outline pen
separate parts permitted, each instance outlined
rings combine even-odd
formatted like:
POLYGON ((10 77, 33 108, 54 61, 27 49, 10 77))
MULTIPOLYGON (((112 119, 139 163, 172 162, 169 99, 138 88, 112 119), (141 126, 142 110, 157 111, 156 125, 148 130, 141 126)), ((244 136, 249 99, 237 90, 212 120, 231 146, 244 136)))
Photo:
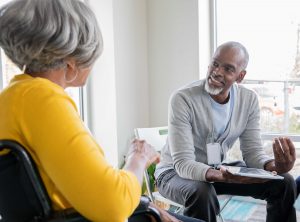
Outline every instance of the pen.
POLYGON ((282 145, 279 139, 277 138, 280 148, 284 155, 284 153, 285 153, 283 149, 282 145))

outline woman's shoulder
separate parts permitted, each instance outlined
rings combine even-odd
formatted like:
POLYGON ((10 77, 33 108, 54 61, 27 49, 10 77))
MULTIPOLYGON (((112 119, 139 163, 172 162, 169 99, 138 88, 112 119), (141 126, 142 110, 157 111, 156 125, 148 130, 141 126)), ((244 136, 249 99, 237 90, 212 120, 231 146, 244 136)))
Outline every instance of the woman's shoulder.
POLYGON ((28 75, 24 74, 23 75, 19 75, 14 77, 11 82, 9 86, 13 92, 27 98, 29 97, 33 97, 36 99, 52 96, 53 97, 68 96, 62 87, 47 79, 38 77, 32 77, 28 75))
POLYGON ((19 75, 14 77, 11 81, 9 85, 3 92, 6 97, 16 102, 22 102, 23 105, 33 105, 41 104, 39 105, 45 104, 61 102, 62 103, 67 103, 71 102, 75 106, 73 101, 69 95, 65 92, 63 88, 47 79, 43 78, 34 78, 27 75, 19 75))

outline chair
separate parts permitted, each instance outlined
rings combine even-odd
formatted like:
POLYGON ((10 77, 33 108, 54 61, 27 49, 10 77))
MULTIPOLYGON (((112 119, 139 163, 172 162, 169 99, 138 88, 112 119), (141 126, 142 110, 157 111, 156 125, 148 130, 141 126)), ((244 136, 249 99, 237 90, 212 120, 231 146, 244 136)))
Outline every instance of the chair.
MULTIPOLYGON (((134 131, 135 137, 138 139, 144 139, 156 149, 159 153, 166 143, 168 131, 168 127, 166 126, 162 126, 164 127, 141 128, 135 128, 134 131)), ((174 202, 162 196, 158 191, 152 193, 150 180, 151 174, 150 176, 147 170, 144 173, 144 177, 148 194, 149 194, 151 201, 156 202, 161 202, 166 204, 175 209, 174 211, 177 213, 182 213, 184 208, 184 206, 174 202)), ((220 212, 219 216, 220 220, 224 222, 224 220, 221 214, 221 213, 230 201, 232 197, 233 196, 227 195, 219 195, 219 198, 224 200, 220 208, 220 212)))
MULTIPOLYGON (((51 202, 35 165, 29 153, 17 142, 10 140, 0 140, 0 168, 0 221, 7 222, 17 221, 20 222, 37 222, 41 221, 54 222, 81 222, 90 221, 86 219, 73 209, 68 209, 57 212, 52 210, 51 202)), ((139 206, 128 220, 129 222, 148 221, 152 221, 151 218, 155 220, 155 222, 161 222, 159 214, 155 209, 149 207, 149 199, 141 197, 140 205, 139 206)))
MULTIPOLYGON (((151 128, 138 128, 134 129, 135 137, 139 139, 144 139, 156 149, 156 151, 160 152, 166 142, 168 132, 168 128, 166 127, 155 127, 151 128)), ((175 207, 175 212, 180 212, 183 208, 183 206, 177 203, 165 198, 158 192, 152 192, 151 189, 150 176, 152 175, 149 175, 147 170, 145 170, 144 175, 145 182, 147 190, 147 191, 152 202, 156 202, 156 201, 164 203, 169 205, 175 207)))

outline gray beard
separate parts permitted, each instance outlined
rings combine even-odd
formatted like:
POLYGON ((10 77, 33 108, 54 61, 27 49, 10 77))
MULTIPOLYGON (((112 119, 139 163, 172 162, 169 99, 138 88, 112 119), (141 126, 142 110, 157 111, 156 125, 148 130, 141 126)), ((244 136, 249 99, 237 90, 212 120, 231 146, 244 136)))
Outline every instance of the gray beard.
POLYGON ((211 95, 216 95, 220 94, 223 90, 223 88, 214 88, 209 86, 208 81, 208 77, 205 82, 205 91, 211 95))

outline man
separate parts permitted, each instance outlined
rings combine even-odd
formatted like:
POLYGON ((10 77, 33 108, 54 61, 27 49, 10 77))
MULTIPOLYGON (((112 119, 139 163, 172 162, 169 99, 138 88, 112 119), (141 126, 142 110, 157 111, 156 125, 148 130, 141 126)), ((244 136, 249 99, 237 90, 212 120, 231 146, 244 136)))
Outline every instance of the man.
POLYGON ((297 186, 297 197, 299 195, 300 191, 300 176, 298 176, 295 181, 297 186))
POLYGON ((167 143, 162 152, 162 161, 157 167, 155 174, 159 191, 165 197, 186 206, 183 214, 208 221, 216 221, 216 216, 219 212, 220 208, 216 194, 226 194, 246 196, 267 200, 267 222, 297 221, 293 205, 296 195, 296 186, 294 180, 287 172, 293 167, 295 160, 295 149, 291 141, 287 138, 279 138, 274 140, 273 145, 274 159, 266 155, 262 147, 259 122, 260 116, 258 100, 254 92, 238 84, 244 79, 249 58, 248 53, 244 46, 236 42, 227 42, 218 47, 214 54, 205 80, 201 80, 184 87, 173 94, 170 100, 169 109, 169 134, 167 143), (270 171, 275 171, 282 176, 285 180, 268 180, 237 176, 231 174, 223 167, 217 169, 213 167, 226 161, 226 154, 238 138, 240 142, 240 149, 247 167, 260 168, 270 171))

